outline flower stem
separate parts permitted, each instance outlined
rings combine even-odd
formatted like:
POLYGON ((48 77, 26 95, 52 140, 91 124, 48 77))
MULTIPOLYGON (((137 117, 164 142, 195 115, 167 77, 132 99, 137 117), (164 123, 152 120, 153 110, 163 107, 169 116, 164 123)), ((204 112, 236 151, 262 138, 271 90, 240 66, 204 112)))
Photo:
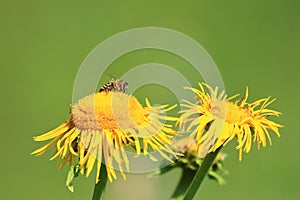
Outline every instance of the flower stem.
POLYGON ((172 196, 171 195, 171 200, 178 200, 183 199, 183 198, 187 191, 196 173, 196 171, 188 168, 184 168, 182 172, 181 177, 179 183, 176 188, 172 196))
POLYGON ((198 189, 200 188, 201 184, 214 161, 219 152, 222 147, 217 148, 215 151, 208 154, 207 155, 204 159, 202 164, 197 171, 183 199, 184 200, 192 200, 196 194, 198 189))
POLYGON ((220 146, 216 151, 209 153, 204 159, 200 167, 195 171, 192 170, 187 168, 184 168, 182 173, 181 178, 172 196, 171 195, 171 200, 192 200, 196 194, 196 193, 209 170, 219 152, 221 148, 220 146))
POLYGON ((103 200, 104 198, 104 194, 106 186, 107 180, 107 173, 105 164, 101 163, 101 165, 99 177, 99 182, 96 184, 95 184, 93 196, 92 200, 103 200))

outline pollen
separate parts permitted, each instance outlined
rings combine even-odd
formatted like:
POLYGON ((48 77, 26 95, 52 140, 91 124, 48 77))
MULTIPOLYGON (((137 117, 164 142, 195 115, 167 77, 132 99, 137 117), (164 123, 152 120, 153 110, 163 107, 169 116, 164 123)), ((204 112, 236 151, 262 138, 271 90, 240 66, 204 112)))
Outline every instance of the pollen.
POLYGON ((230 102, 226 102, 226 116, 225 120, 229 123, 234 123, 238 124, 242 122, 245 119, 249 117, 250 113, 244 108, 234 104, 230 102))
POLYGON ((136 98, 130 95, 124 93, 114 92, 110 92, 106 93, 102 92, 103 93, 98 93, 87 96, 79 101, 78 103, 71 107, 72 117, 77 128, 84 130, 91 129, 96 130, 100 130, 104 129, 108 130, 119 129, 119 128, 126 129, 131 128, 135 126, 139 126, 149 121, 148 117, 147 110, 143 108, 136 98))

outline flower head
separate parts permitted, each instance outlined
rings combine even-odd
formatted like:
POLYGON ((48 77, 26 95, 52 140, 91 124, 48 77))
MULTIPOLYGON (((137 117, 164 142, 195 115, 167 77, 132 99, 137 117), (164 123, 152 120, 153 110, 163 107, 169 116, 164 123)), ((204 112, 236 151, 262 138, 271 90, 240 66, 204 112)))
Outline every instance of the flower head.
POLYGON ((45 134, 34 137, 34 141, 42 141, 51 140, 49 143, 31 153, 40 156, 55 144, 56 150, 50 161, 58 157, 61 161, 60 167, 68 162, 73 166, 78 164, 80 172, 88 177, 96 163, 97 169, 96 183, 100 174, 101 161, 106 164, 107 175, 109 180, 116 179, 115 167, 117 167, 125 180, 124 169, 129 170, 129 162, 125 148, 132 147, 136 151, 137 155, 143 154, 148 155, 149 149, 157 151, 164 157, 172 162, 166 153, 175 157, 178 155, 171 149, 172 139, 175 135, 175 131, 173 131, 171 126, 161 122, 161 120, 178 120, 174 118, 160 115, 174 108, 167 105, 159 106, 152 106, 146 98, 147 107, 143 107, 134 96, 118 92, 102 92, 89 95, 78 101, 78 103, 70 106, 71 117, 65 122, 55 129, 45 134))
POLYGON ((218 95, 218 88, 213 89, 208 85, 204 83, 199 83, 200 90, 193 88, 187 88, 194 92, 198 101, 195 104, 188 101, 184 100, 182 106, 188 108, 182 111, 182 115, 179 121, 180 127, 185 128, 187 132, 191 132, 191 136, 196 138, 198 154, 201 156, 205 156, 208 152, 214 151, 219 147, 226 144, 236 136, 238 144, 236 148, 239 150, 239 159, 242 160, 242 153, 244 150, 247 154, 251 149, 252 141, 256 142, 259 148, 261 145, 265 147, 268 139, 270 146, 272 143, 269 131, 273 131, 280 138, 279 128, 283 126, 267 119, 270 116, 278 116, 282 113, 266 108, 276 99, 270 100, 270 97, 257 100, 252 103, 247 103, 248 92, 248 88, 246 89, 246 93, 244 98, 235 101, 231 101, 239 95, 237 95, 227 98, 223 91, 218 95))

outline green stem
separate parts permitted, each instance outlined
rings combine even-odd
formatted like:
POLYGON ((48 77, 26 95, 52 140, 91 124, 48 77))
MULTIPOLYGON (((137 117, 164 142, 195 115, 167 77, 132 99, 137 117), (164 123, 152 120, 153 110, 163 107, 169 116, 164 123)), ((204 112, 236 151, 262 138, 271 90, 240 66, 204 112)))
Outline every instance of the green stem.
POLYGON ((171 197, 171 200, 179 200, 183 198, 191 183, 195 175, 196 171, 188 168, 184 168, 182 172, 181 177, 179 183, 176 188, 175 191, 171 197))
POLYGON ((104 194, 106 186, 107 180, 107 173, 105 164, 101 163, 101 165, 99 177, 99 182, 96 184, 95 184, 93 196, 92 200, 103 200, 104 198, 104 194))
POLYGON ((182 173, 181 178, 172 196, 171 195, 171 200, 192 200, 194 197, 202 182, 204 178, 207 174, 217 155, 221 148, 221 147, 214 152, 208 154, 204 159, 200 167, 195 171, 192 170, 187 168, 184 168, 182 173))
POLYGON ((204 178, 209 170, 215 159, 221 148, 220 146, 216 151, 210 153, 205 157, 201 166, 197 171, 190 186, 187 191, 187 192, 184 197, 183 200, 192 200, 196 194, 198 189, 199 189, 204 178))

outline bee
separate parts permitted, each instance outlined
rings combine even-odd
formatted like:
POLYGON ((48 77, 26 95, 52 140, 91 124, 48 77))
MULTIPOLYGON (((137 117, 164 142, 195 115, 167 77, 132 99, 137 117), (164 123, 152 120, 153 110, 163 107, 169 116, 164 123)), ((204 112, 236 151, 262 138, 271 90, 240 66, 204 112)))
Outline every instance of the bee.
POLYGON ((107 83, 105 84, 100 88, 99 92, 103 92, 105 91, 107 93, 111 91, 114 91, 121 92, 125 93, 128 88, 128 83, 122 80, 114 78, 115 77, 110 76, 111 78, 111 80, 107 83))

